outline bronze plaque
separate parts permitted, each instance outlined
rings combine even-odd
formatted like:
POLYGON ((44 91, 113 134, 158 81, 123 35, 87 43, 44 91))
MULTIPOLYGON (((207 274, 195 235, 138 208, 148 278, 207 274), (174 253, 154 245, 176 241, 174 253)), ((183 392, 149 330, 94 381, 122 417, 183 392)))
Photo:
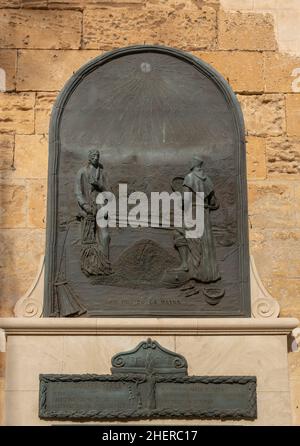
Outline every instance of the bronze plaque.
POLYGON ((152 46, 139 46, 113 51, 93 60, 79 70, 64 87, 53 109, 50 128, 45 303, 44 316, 177 316, 230 316, 245 317, 250 316, 249 268, 245 152, 243 119, 237 99, 227 83, 217 72, 200 60, 190 55, 174 49, 152 46), (179 225, 172 220, 175 212, 171 204, 169 225, 162 223, 162 210, 152 205, 153 193, 182 194, 189 192, 192 197, 192 210, 197 193, 202 193, 204 230, 198 238, 187 238, 187 224, 179 225), (112 227, 100 227, 97 219, 98 212, 107 202, 99 203, 99 195, 109 192, 116 197, 116 225, 112 227), (128 224, 138 214, 134 197, 136 192, 144 194, 149 203, 148 211, 139 213, 139 224, 128 224), (124 218, 124 198, 128 208, 124 218))
POLYGON ((154 341, 149 339, 145 342, 141 342, 133 351, 118 354, 112 358, 112 375, 40 375, 40 417, 47 419, 82 419, 91 420, 104 419, 157 418, 169 417, 176 418, 190 417, 208 419, 256 419, 256 377, 250 376, 188 376, 186 359, 180 355, 167 350, 154 341))

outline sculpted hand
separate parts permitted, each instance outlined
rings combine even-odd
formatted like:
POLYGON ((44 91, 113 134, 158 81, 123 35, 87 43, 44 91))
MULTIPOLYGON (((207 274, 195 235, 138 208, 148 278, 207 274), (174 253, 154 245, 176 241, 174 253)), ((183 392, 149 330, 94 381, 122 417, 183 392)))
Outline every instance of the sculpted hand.
POLYGON ((85 204, 84 203, 83 208, 86 212, 88 214, 93 214, 91 206, 87 204, 85 204))

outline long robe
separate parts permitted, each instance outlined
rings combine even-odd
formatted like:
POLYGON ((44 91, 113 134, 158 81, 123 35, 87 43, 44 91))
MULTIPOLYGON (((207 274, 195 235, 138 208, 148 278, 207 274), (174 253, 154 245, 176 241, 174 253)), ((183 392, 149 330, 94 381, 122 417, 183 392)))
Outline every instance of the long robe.
POLYGON ((204 231, 201 238, 182 238, 183 233, 181 231, 181 242, 177 245, 184 244, 188 246, 188 265, 190 278, 206 283, 213 282, 219 279, 220 277, 216 259, 216 253, 214 239, 211 222, 210 221, 210 201, 214 196, 214 191, 211 179, 205 175, 203 171, 192 171, 184 177, 183 185, 193 192, 200 192, 204 193, 204 231))

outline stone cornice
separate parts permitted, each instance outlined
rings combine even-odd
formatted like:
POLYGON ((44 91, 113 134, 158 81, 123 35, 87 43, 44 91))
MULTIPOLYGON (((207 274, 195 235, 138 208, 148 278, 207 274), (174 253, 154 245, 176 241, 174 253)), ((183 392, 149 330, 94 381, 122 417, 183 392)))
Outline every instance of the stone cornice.
POLYGON ((288 335, 294 328, 298 326, 299 322, 296 318, 257 319, 252 318, 147 318, 59 318, 0 318, 0 329, 4 330, 6 336, 15 335, 86 335, 139 335, 143 336, 158 335, 254 335, 268 335, 277 334, 288 335))

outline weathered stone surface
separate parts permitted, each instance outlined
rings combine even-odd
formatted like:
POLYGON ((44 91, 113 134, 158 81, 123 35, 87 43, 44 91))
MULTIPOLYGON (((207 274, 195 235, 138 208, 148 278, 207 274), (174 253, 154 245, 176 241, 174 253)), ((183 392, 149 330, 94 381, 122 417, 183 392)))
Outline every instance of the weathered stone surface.
MULTIPOLYGON (((282 3, 281 0, 252 0, 253 8, 253 9, 258 10, 262 10, 264 11, 270 9, 277 9, 275 8, 282 9, 288 9, 292 7, 292 9, 296 9, 296 5, 298 2, 298 7, 299 9, 299 5, 298 0, 286 0, 282 3)), ((240 1, 240 3, 244 3, 245 0, 224 0, 226 1, 240 1)))
POLYGON ((280 315, 282 317, 293 317, 300 318, 300 307, 298 303, 297 299, 300 294, 300 284, 298 278, 294 278, 286 277, 286 274, 279 277, 273 277, 269 290, 273 296, 277 299, 279 303, 281 308, 280 315))
POLYGON ((85 48, 95 48, 108 49, 135 44, 162 44, 177 47, 179 41, 181 49, 214 49, 216 41, 216 10, 210 7, 204 7, 196 11, 192 10, 169 11, 165 8, 157 9, 158 8, 141 10, 129 8, 117 8, 90 10, 84 10, 83 29, 83 44, 85 48))
POLYGON ((252 237, 251 251, 254 256, 256 265, 263 283, 275 299, 277 299, 281 307, 281 317, 300 317, 300 303, 296 297, 299 296, 300 288, 299 276, 300 270, 299 258, 300 252, 300 230, 286 229, 282 224, 282 227, 274 231, 269 230, 265 231, 260 230, 256 237, 252 237))
POLYGON ((20 7, 20 4, 21 0, 0 0, 0 8, 16 8, 20 7))
POLYGON ((1 198, 0 217, 0 228, 22 228, 26 227, 26 190, 24 182, 18 182, 16 183, 0 183, 0 194, 1 198))
POLYGON ((212 52, 194 52, 195 55, 211 65, 225 78, 236 92, 264 92, 263 64, 263 57, 262 53, 248 52, 240 52, 242 51, 234 52, 224 51, 220 52, 214 51, 212 52))
POLYGON ((14 145, 14 136, 12 135, 4 134, 0 134, 0 170, 3 171, 11 170, 13 165, 14 145))
POLYGON ((0 22, 0 48, 47 48, 51 49, 68 48, 79 48, 81 39, 81 23, 82 17, 80 12, 76 11, 33 10, 25 9, 18 10, 9 9, 1 11, 0 22))
POLYGON ((35 133, 40 134, 48 133, 49 128, 50 116, 52 108, 57 96, 57 93, 45 92, 38 93, 36 97, 35 112, 35 133))
POLYGON ((0 279, 1 298, 0 303, 0 313, 2 317, 8 317, 13 315, 13 308, 16 302, 28 289, 37 273, 38 267, 42 256, 44 252, 44 243, 45 237, 44 230, 32 229, 2 229, 0 232, 0 268, 1 272, 0 279))
POLYGON ((219 17, 219 31, 218 38, 219 48, 225 50, 275 50, 277 47, 274 31, 274 20, 271 14, 242 13, 238 12, 225 12, 221 10, 219 17))
POLYGON ((294 187, 295 189, 295 202, 296 220, 296 225, 299 229, 300 227, 300 186, 299 182, 296 182, 294 187))
POLYGON ((290 354, 289 356, 288 354, 288 359, 290 374, 290 378, 295 379, 295 378, 299 378, 300 380, 300 354, 290 354))
POLYGON ((33 228, 45 228, 46 201, 47 185, 47 180, 26 180, 27 192, 28 214, 28 227, 33 228))
POLYGON ((14 132, 19 133, 30 134, 34 132, 34 110, 35 94, 33 93, 12 94, 4 93, 0 93, 0 107, 1 111, 0 120, 0 133, 14 132))
POLYGON ((145 4, 146 0, 48 0, 48 5, 49 9, 53 8, 58 9, 62 9, 66 8, 71 9, 77 9, 81 10, 85 8, 97 8, 97 7, 101 8, 110 4, 118 4, 116 5, 125 4, 134 4, 134 6, 138 6, 138 4, 142 5, 145 4))
POLYGON ((28 8, 32 9, 37 8, 47 8, 48 4, 48 0, 20 0, 21 7, 24 8, 28 8))
POLYGON ((286 54, 269 52, 265 52, 264 55, 264 66, 265 88, 265 92, 295 92, 295 90, 300 91, 300 57, 293 57, 286 54))
POLYGON ((251 181, 248 185, 249 217, 250 223, 253 228, 269 229, 294 228, 296 224, 294 186, 286 182, 281 182, 261 181, 253 182, 251 181))
POLYGON ((17 55, 17 51, 15 50, 0 50, 0 69, 3 69, 5 72, 5 87, 2 91, 11 91, 15 89, 16 81, 16 73, 17 55))
MULTIPOLYGON (((218 9, 220 4, 220 0, 183 0, 185 1, 179 0, 145 0, 145 6, 149 8, 157 7, 159 8, 164 7, 170 9, 177 9, 175 10, 187 9, 191 10, 196 9, 200 9, 204 6, 210 6, 218 9)), ((111 0, 114 1, 118 0, 111 0)))
POLYGON ((5 408, 4 410, 5 404, 4 405, 5 398, 4 388, 5 382, 4 374, 5 366, 5 353, 1 352, 0 353, 0 369, 1 373, 0 378, 0 426, 4 426, 5 421, 4 418, 5 408))
POLYGON ((0 0, 0 8, 20 8, 18 7, 27 8, 33 8, 31 9, 38 8, 47 8, 48 0, 0 0))
POLYGON ((248 178, 257 179, 262 179, 266 178, 266 155, 265 140, 266 139, 252 136, 247 137, 247 147, 246 145, 247 153, 247 174, 248 178))
POLYGON ((101 51, 82 51, 70 50, 63 51, 39 50, 33 51, 27 50, 23 50, 19 52, 17 83, 17 90, 22 91, 32 90, 39 91, 57 91, 61 89, 65 83, 72 75, 76 71, 85 63, 91 59, 101 54, 101 51))
MULTIPOLYGON (((293 411, 293 422, 296 426, 300 426, 300 377, 296 377, 298 378, 294 378, 290 379, 291 396, 291 400, 293 411)), ((292 353, 288 356, 294 356, 292 357, 298 356, 299 358, 299 353, 292 353)))
POLYGON ((47 178, 47 167, 48 149, 47 138, 42 135, 16 135, 15 146, 15 167, 14 178, 47 178))
POLYGON ((286 128, 284 102, 284 96, 279 94, 267 94, 262 95, 253 95, 249 96, 239 95, 238 98, 241 104, 244 115, 247 133, 255 136, 278 136, 282 135, 286 128))
POLYGON ((288 135, 293 136, 300 136, 300 94, 288 94, 286 97, 286 111, 287 127, 287 131, 288 135))
POLYGON ((268 175, 273 176, 296 177, 300 177, 300 139, 284 137, 279 137, 275 138, 268 138, 266 142, 267 167, 268 175))

